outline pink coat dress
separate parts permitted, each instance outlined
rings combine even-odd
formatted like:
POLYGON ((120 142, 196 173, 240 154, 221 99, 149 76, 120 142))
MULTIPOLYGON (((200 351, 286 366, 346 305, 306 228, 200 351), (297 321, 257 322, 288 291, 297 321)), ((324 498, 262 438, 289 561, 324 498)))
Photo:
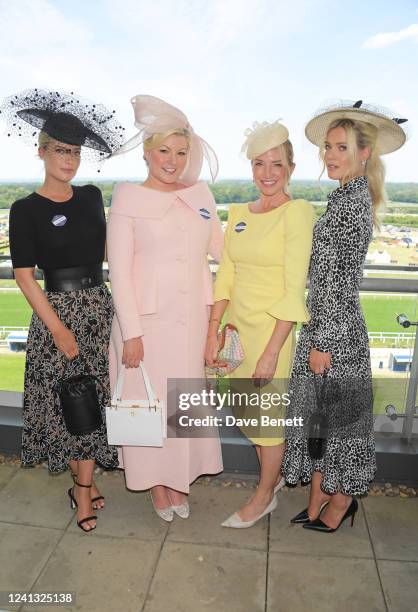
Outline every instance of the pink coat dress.
MULTIPOLYGON (((115 187, 109 216, 107 246, 113 299, 116 311, 111 335, 110 354, 110 378, 113 391, 121 364, 123 341, 141 336, 144 344, 144 363, 157 396, 167 402, 167 378, 204 378, 204 354, 210 307, 213 302, 211 273, 208 264, 208 253, 219 261, 223 244, 223 233, 217 215, 213 197, 205 182, 198 182, 192 186, 172 192, 162 192, 131 183, 119 183, 115 187)), ((119 453, 119 466, 124 468, 127 487, 134 490, 144 490, 159 484, 187 493, 190 485, 200 474, 220 473, 223 465, 219 438, 212 437, 189 439, 166 438, 163 447, 121 447, 119 453)), ((127 369, 122 397, 129 399, 146 399, 146 395, 139 368, 127 369)))

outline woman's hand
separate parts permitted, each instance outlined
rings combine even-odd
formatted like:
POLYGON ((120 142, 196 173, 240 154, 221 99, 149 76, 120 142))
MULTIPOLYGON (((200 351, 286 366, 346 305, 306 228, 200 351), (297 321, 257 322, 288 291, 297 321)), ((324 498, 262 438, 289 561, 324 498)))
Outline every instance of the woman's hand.
POLYGON ((219 344, 217 335, 208 335, 206 343, 205 351, 204 356, 206 365, 211 366, 216 365, 219 348, 219 344))
POLYGON ((276 371, 279 353, 273 353, 269 351, 264 351, 256 364, 256 368, 251 378, 255 379, 256 386, 262 387, 272 380, 276 371))
POLYGON ((56 331, 52 333, 53 340, 56 346, 64 355, 69 360, 73 359, 79 355, 79 350, 74 334, 66 327, 62 323, 56 331))
POLYGON ((135 368, 139 367, 139 363, 144 360, 144 350, 141 336, 137 338, 132 338, 125 341, 124 340, 123 347, 122 364, 127 368, 135 368))
POLYGON ((311 348, 309 356, 309 366, 312 371, 316 374, 324 374, 325 371, 331 368, 331 352, 323 352, 319 351, 314 348, 311 348))

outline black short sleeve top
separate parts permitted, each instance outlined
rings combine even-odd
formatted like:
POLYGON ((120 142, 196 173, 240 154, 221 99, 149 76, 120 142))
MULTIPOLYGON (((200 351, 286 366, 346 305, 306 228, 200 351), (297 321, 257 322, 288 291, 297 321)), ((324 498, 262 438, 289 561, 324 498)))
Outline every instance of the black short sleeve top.
POLYGON ((9 233, 11 257, 14 268, 38 267, 43 270, 72 267, 103 262, 106 236, 106 223, 101 192, 98 188, 92 185, 73 186, 73 196, 69 201, 57 203, 35 192, 15 202, 10 209, 9 233))

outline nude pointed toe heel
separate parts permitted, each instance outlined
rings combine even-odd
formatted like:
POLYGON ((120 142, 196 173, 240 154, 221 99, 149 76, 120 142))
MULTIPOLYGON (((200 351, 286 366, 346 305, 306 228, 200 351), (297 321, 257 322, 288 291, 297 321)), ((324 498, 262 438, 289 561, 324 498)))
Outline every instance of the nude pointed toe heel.
POLYGON ((222 527, 235 528, 241 529, 248 528, 253 526, 262 518, 267 515, 271 513, 276 509, 278 504, 277 499, 275 494, 270 503, 260 515, 253 520, 249 521, 242 521, 237 512, 233 514, 224 521, 221 525, 222 527))
POLYGON ((274 488, 274 494, 276 494, 285 486, 286 482, 285 478, 282 476, 281 478, 274 488))

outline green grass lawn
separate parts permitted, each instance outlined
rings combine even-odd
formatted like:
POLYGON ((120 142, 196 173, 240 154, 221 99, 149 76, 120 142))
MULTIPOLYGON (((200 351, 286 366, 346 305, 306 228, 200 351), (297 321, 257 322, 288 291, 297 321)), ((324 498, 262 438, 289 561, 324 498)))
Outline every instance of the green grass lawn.
POLYGON ((15 391, 23 391, 25 357, 25 353, 19 353, 17 354, 0 354, 0 390, 15 391))
POLYGON ((29 326, 32 312, 31 308, 22 294, 18 291, 0 291, 0 326, 29 326))
MULTIPOLYGON (((374 295, 362 294, 361 301, 366 319, 368 330, 372 332, 400 332, 405 331, 396 323, 396 314, 405 313, 413 320, 418 319, 417 308, 418 300, 416 296, 382 295, 374 295)), ((9 291, 0 292, 0 325, 9 326, 28 326, 30 322, 31 310, 21 293, 9 291)), ((0 389, 21 391, 23 387, 24 355, 20 354, 0 354, 0 389)))
MULTIPOLYGON (((407 385, 407 379, 389 379, 381 380, 374 379, 374 414, 384 413, 387 404, 392 403, 397 406, 399 411, 402 411, 406 395, 407 385)), ((0 390, 15 391, 23 391, 24 376, 25 354, 0 354, 0 390)), ((227 387, 227 382, 224 378, 223 382, 224 392, 227 387)))
MULTIPOLYGON (((396 315, 402 313, 407 314, 412 320, 416 317, 418 300, 416 296, 412 295, 398 296, 400 295, 372 295, 362 294, 361 301, 366 319, 368 330, 372 332, 378 332, 382 331, 391 332, 403 331, 396 321, 396 315)), ((31 314, 31 309, 23 296, 20 292, 8 291, 0 291, 0 326, 29 326, 31 314)))
POLYGON ((391 332, 414 331, 414 327, 408 330, 404 330, 397 322, 395 317, 399 314, 406 314, 412 320, 416 320, 418 299, 415 295, 407 295, 403 296, 395 295, 371 295, 363 294, 361 297, 361 302, 367 325, 368 332, 391 332))

